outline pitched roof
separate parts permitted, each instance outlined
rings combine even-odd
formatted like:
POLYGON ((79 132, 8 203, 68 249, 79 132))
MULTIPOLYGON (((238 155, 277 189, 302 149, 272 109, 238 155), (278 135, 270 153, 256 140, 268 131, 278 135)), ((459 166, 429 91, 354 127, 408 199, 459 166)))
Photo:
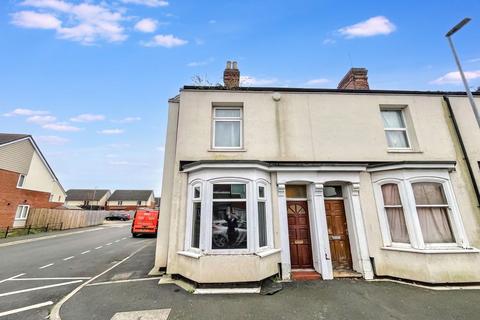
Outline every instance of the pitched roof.
POLYGON ((0 145, 2 145, 11 142, 29 137, 31 137, 30 135, 24 134, 14 134, 4 133, 0 133, 0 145))
POLYGON ((87 201, 85 200, 98 201, 106 194, 111 191, 110 190, 102 189, 71 189, 66 192, 67 194, 66 201, 87 201))
POLYGON ((144 201, 148 200, 153 193, 153 190, 115 190, 112 194, 108 200, 109 201, 126 201, 130 200, 135 201, 144 201))

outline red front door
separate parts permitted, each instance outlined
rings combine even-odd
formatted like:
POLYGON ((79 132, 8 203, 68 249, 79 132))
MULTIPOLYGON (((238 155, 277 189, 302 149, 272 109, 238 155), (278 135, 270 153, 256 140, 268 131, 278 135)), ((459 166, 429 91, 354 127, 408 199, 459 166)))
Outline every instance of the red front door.
POLYGON ((291 269, 298 269, 313 268, 310 231, 309 226, 308 206, 307 201, 287 201, 287 211, 289 234, 291 265, 291 269))

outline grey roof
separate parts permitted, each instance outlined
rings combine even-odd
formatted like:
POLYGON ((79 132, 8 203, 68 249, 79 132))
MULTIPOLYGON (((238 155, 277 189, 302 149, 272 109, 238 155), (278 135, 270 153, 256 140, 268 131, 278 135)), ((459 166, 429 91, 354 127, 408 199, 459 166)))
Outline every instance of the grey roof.
POLYGON ((106 194, 111 191, 110 190, 102 189, 71 189, 66 192, 67 194, 66 201, 87 201, 85 200, 98 201, 106 194))
POLYGON ((4 133, 0 133, 0 145, 5 144, 11 142, 29 137, 31 137, 30 135, 26 134, 14 134, 4 133))
POLYGON ((128 200, 137 201, 144 201, 148 200, 153 193, 153 190, 115 190, 112 194, 108 200, 109 201, 130 201, 128 200))

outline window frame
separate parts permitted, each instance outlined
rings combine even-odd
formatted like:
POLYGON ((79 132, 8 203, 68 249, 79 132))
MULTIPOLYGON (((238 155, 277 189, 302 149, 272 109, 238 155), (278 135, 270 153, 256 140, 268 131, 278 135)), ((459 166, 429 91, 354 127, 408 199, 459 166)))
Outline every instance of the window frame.
POLYGON ((118 207, 119 206, 123 205, 123 201, 122 200, 118 200, 117 203, 118 207))
POLYGON ((243 119, 244 115, 243 110, 243 106, 213 106, 212 111, 212 130, 211 145, 212 149, 217 150, 243 150, 243 119), (225 121, 234 122, 239 122, 239 133, 240 137, 239 146, 230 147, 222 146, 215 146, 216 130, 216 121, 220 121, 227 122, 225 121), (215 111, 219 109, 223 109, 238 110, 240 111, 240 117, 217 117, 215 111))
POLYGON ((192 252, 196 254, 220 255, 253 254, 273 249, 273 218, 271 206, 271 190, 270 183, 264 179, 249 179, 237 177, 227 178, 220 177, 208 180, 194 179, 188 185, 186 213, 186 225, 184 241, 184 250, 192 252), (213 202, 246 202, 247 234, 247 248, 237 249, 212 249, 213 202), (245 199, 213 199, 213 184, 246 184, 246 195, 245 199), (192 247, 193 209, 193 203, 199 201, 201 204, 200 233, 199 249, 192 247), (259 247, 258 212, 258 201, 265 202, 266 218, 267 246, 259 247), (265 193, 264 198, 259 199, 257 190, 259 186, 265 187, 265 193), (194 198, 194 189, 199 186, 200 188, 200 198, 194 198))
POLYGON ((19 178, 18 178, 16 187, 19 188, 23 188, 23 187, 25 183, 26 175, 24 174, 19 174, 19 178))
POLYGON ((387 150, 392 151, 398 150, 400 151, 413 150, 412 144, 412 140, 410 136, 409 130, 405 115, 406 106, 381 106, 380 110, 382 122, 384 130, 385 137, 387 144, 387 150), (382 113, 390 111, 396 111, 400 112, 401 116, 404 126, 404 128, 398 127, 400 128, 387 128, 384 123, 382 113), (406 139, 408 147, 391 147, 388 142, 388 138, 387 135, 388 131, 401 131, 405 132, 406 139))
POLYGON ((15 217, 14 220, 17 221, 25 221, 27 220, 30 207, 30 205, 18 205, 15 213, 15 217), (22 207, 20 217, 17 217, 18 208, 22 207), (26 208, 25 213, 26 211, 24 218, 23 216, 22 218, 25 207, 26 208))
POLYGON ((447 171, 433 171, 417 172, 409 170, 400 170, 399 172, 381 173, 384 177, 374 182, 374 191, 377 205, 378 215, 384 247, 393 248, 419 250, 436 250, 467 249, 471 248, 469 244, 451 182, 447 171), (412 184, 417 182, 430 183, 438 183, 442 185, 443 191, 449 207, 447 211, 451 229, 455 241, 451 243, 425 243, 418 216, 417 207, 414 195, 412 184), (405 221, 410 240, 410 244, 392 242, 381 187, 382 185, 394 183, 398 185, 401 200, 405 217, 405 221))

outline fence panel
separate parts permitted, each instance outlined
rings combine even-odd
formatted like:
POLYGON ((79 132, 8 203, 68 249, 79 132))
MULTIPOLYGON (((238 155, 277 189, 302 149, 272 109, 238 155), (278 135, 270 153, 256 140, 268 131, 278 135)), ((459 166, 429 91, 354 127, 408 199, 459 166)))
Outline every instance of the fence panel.
POLYGON ((48 225, 54 225, 62 224, 62 229, 68 229, 91 226, 102 224, 107 213, 107 211, 76 210, 60 209, 34 208, 30 210, 27 218, 26 225, 31 225, 41 227, 45 227, 48 225))

